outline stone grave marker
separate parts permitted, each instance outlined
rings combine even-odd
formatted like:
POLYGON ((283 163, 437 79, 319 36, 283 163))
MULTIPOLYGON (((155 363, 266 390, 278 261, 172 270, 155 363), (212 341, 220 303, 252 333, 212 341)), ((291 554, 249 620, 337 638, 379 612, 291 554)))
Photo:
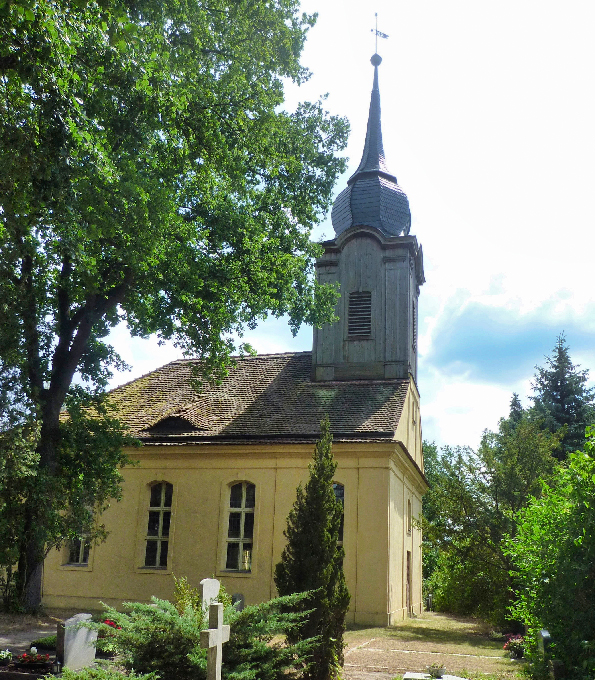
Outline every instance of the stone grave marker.
POLYGON ((243 610, 245 606, 245 599, 243 594, 241 593, 237 593, 232 595, 232 603, 235 607, 237 611, 243 611, 243 610))
POLYGON ((216 579, 210 578, 206 578, 201 580, 199 588, 203 609, 206 611, 211 603, 216 602, 220 589, 220 582, 216 579))
POLYGON ((97 631, 80 626, 80 624, 91 620, 92 614, 80 613, 67 620, 62 624, 58 624, 57 635, 57 656, 64 667, 75 670, 90 666, 95 662, 97 631))

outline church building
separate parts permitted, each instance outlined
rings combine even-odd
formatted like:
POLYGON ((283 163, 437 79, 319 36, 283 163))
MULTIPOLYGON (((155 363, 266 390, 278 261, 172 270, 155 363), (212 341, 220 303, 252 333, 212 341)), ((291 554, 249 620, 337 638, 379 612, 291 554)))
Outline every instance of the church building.
POLYGON ((422 610, 421 532, 416 521, 427 484, 423 471, 419 395, 416 383, 417 359, 418 295, 424 281, 422 249, 410 231, 411 216, 407 197, 387 168, 382 144, 378 68, 382 58, 373 55, 374 79, 362 162, 334 203, 331 216, 336 238, 323 243, 324 253, 316 262, 319 281, 339 284, 338 322, 314 330, 312 351, 240 358, 221 384, 192 388, 192 360, 178 360, 114 390, 111 395, 121 418, 144 445, 130 454, 140 465, 123 469, 123 497, 100 517, 110 535, 105 542, 93 546, 81 539, 52 552, 45 562, 43 600, 45 606, 100 609, 100 601, 118 606, 124 601, 147 601, 152 596, 171 599, 174 585, 172 576, 186 577, 195 588, 203 578, 215 576, 236 599, 251 605, 276 596, 273 574, 285 543, 284 532, 299 482, 305 482, 322 418, 328 414, 333 434, 333 452, 336 462, 335 491, 344 506, 341 540, 345 551, 344 569, 351 600, 347 622, 387 626, 422 610))

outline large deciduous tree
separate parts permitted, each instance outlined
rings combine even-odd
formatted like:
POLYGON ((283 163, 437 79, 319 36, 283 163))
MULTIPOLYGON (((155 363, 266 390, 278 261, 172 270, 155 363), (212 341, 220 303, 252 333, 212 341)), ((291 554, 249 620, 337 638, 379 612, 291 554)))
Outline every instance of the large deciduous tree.
POLYGON ((275 583, 281 596, 313 590, 312 597, 301 606, 312 610, 303 625, 288 634, 288 638, 292 643, 319 636, 319 641, 314 651, 311 665, 306 675, 310 680, 328 680, 337 676, 338 668, 343 662, 343 636, 345 628, 345 618, 350 599, 343 572, 344 549, 339 543, 343 512, 343 504, 336 497, 333 485, 333 478, 336 468, 332 453, 332 437, 328 418, 321 422, 321 437, 316 446, 312 462, 309 467, 310 475, 305 487, 298 486, 296 500, 288 518, 286 532, 287 544, 275 569, 275 583))
POLYGON ((520 409, 518 397, 514 394, 509 418, 500 420, 498 432, 485 431, 479 450, 443 448, 439 456, 431 456, 432 486, 424 498, 424 533, 428 546, 440 554, 426 583, 434 595, 434 602, 438 608, 463 614, 476 614, 490 619, 501 626, 509 618, 508 607, 516 589, 512 562, 503 550, 503 538, 515 534, 517 518, 532 496, 540 495, 542 480, 551 479, 557 464, 552 455, 559 443, 559 436, 543 429, 520 409))
MULTIPOLYGON (((298 61, 307 31, 315 18, 300 14, 297 0, 187 2, 183 0, 83 0, 74 4, 58 0, 0 2, 0 401, 10 413, 1 426, 13 434, 25 426, 34 457, 35 494, 23 487, 19 502, 24 509, 19 530, 19 589, 31 606, 40 601, 34 579, 46 551, 65 537, 58 520, 83 501, 104 503, 114 486, 77 496, 67 492, 67 468, 81 465, 76 452, 69 449, 60 416, 77 374, 89 393, 101 392, 119 358, 106 339, 112 326, 125 321, 134 335, 154 334, 210 361, 212 367, 222 366, 235 348, 230 336, 270 314, 288 314, 294 330, 303 322, 318 323, 329 317, 335 292, 313 283, 310 266, 317 248, 309 241, 310 230, 329 206, 332 187, 345 162, 333 155, 345 145, 347 123, 324 113, 320 103, 302 104, 293 112, 282 111, 284 80, 302 81, 308 74, 298 61)), ((114 451, 115 439, 105 442, 106 431, 115 437, 114 422, 107 420, 102 436, 108 451, 114 451)), ((81 389, 73 401, 84 407, 81 389)), ((112 453, 105 460, 124 462, 112 453)), ((99 461, 82 465, 97 470, 99 461)))
POLYGON ((544 427, 554 432, 566 427, 559 449, 555 453, 556 457, 563 460, 572 452, 583 448, 586 427, 595 421, 595 410, 594 406, 595 388, 587 388, 588 370, 579 370, 581 367, 572 363, 564 334, 562 333, 557 339, 551 355, 546 358, 546 367, 537 366, 533 386, 534 394, 531 398, 534 403, 532 412, 542 423, 544 427))

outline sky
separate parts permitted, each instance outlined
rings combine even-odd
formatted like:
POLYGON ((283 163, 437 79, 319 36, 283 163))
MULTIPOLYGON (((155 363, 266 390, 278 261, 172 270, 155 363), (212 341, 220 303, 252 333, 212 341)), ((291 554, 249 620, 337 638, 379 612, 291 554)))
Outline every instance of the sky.
MULTIPOLYGON (((348 0, 302 0, 303 11, 318 12, 317 25, 310 30, 302 61, 313 73, 306 85, 286 88, 287 107, 327 94, 326 109, 350 120, 349 167, 335 187, 338 194, 359 163, 363 148, 373 73, 369 60, 374 51, 374 14, 378 13, 378 29, 390 37, 378 40, 378 51, 383 59, 379 73, 384 148, 388 167, 408 196, 412 215, 412 232, 423 246, 426 282, 420 290, 419 371, 423 437, 442 445, 478 447, 483 429, 496 429, 500 418, 506 416, 513 391, 528 405, 535 365, 543 365, 561 332, 565 333, 573 361, 595 373, 595 300, 593 292, 595 241, 595 90, 595 4, 590 0, 558 2, 524 0, 379 0, 370 4, 348 0)), ((182 355, 173 347, 131 338, 119 327, 111 339, 133 371, 115 375, 111 386, 121 384, 182 355)), ((261 353, 310 350, 312 330, 305 326, 294 339, 284 320, 269 320, 243 337, 261 353)), ((334 237, 329 215, 312 236, 316 240, 334 237)))

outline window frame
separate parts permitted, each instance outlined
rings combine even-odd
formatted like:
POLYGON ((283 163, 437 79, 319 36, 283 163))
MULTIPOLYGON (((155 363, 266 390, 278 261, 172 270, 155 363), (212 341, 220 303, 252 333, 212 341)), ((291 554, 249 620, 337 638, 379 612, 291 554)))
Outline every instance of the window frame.
MULTIPOLYGON (((65 540, 61 547, 58 550, 61 558, 59 568, 64 571, 70 571, 89 572, 93 570, 93 563, 95 555, 95 543, 87 536, 83 535, 74 539, 65 540), (88 543, 89 547, 88 549, 87 562, 70 562, 72 543, 74 541, 84 541, 88 543)), ((79 555, 82 548, 79 545, 79 555)))
MULTIPOLYGON (((222 578, 250 578, 255 576, 258 570, 257 563, 259 515, 261 504, 261 483, 251 478, 250 470, 236 470, 236 475, 222 480, 220 488, 219 522, 217 558, 217 566, 216 575, 222 578), (250 570, 227 569, 227 552, 230 509, 237 512, 238 508, 230 508, 230 497, 232 487, 239 483, 253 484, 255 488, 255 499, 254 508, 250 508, 253 512, 254 517, 252 542, 252 550, 250 570)), ((246 543, 251 542, 246 539, 246 543)))
POLYGON ((89 565, 91 553, 91 542, 88 535, 83 535, 74 539, 70 539, 67 543, 67 565, 69 566, 84 567, 89 565), (78 542, 77 550, 79 559, 73 561, 71 558, 74 551, 74 544, 78 542), (86 561, 84 558, 86 552, 86 561))
POLYGON ((151 481, 145 485, 139 507, 138 534, 137 562, 136 573, 156 573, 167 574, 171 573, 173 561, 173 544, 174 528, 175 506, 177 498, 177 490, 172 482, 165 479, 151 481), (149 541, 157 542, 156 565, 146 565, 147 551, 147 545, 149 541), (157 535, 149 533, 150 513, 159 512, 157 535), (158 485, 162 486, 160 502, 160 506, 152 505, 152 489, 158 485), (163 541, 167 541, 166 566, 159 565, 163 541), (169 525, 167 534, 163 535, 163 520, 165 512, 169 512, 169 525), (165 498, 167 485, 171 485, 171 505, 165 505, 165 498))
POLYGON ((240 574, 253 574, 256 514, 256 486, 253 482, 246 480, 232 482, 227 485, 225 521, 223 523, 224 539, 223 562, 222 569, 225 573, 240 574), (228 566, 230 558, 229 545, 238 545, 238 551, 237 560, 238 568, 228 566), (238 536, 230 536, 232 515, 239 515, 238 536), (233 505, 233 488, 241 487, 240 505, 233 505), (251 536, 245 536, 247 516, 252 516, 251 525, 251 536), (249 568, 242 568, 245 563, 246 545, 250 545, 249 559, 249 568), (248 491, 252 487, 254 496, 252 505, 248 505, 248 491))

